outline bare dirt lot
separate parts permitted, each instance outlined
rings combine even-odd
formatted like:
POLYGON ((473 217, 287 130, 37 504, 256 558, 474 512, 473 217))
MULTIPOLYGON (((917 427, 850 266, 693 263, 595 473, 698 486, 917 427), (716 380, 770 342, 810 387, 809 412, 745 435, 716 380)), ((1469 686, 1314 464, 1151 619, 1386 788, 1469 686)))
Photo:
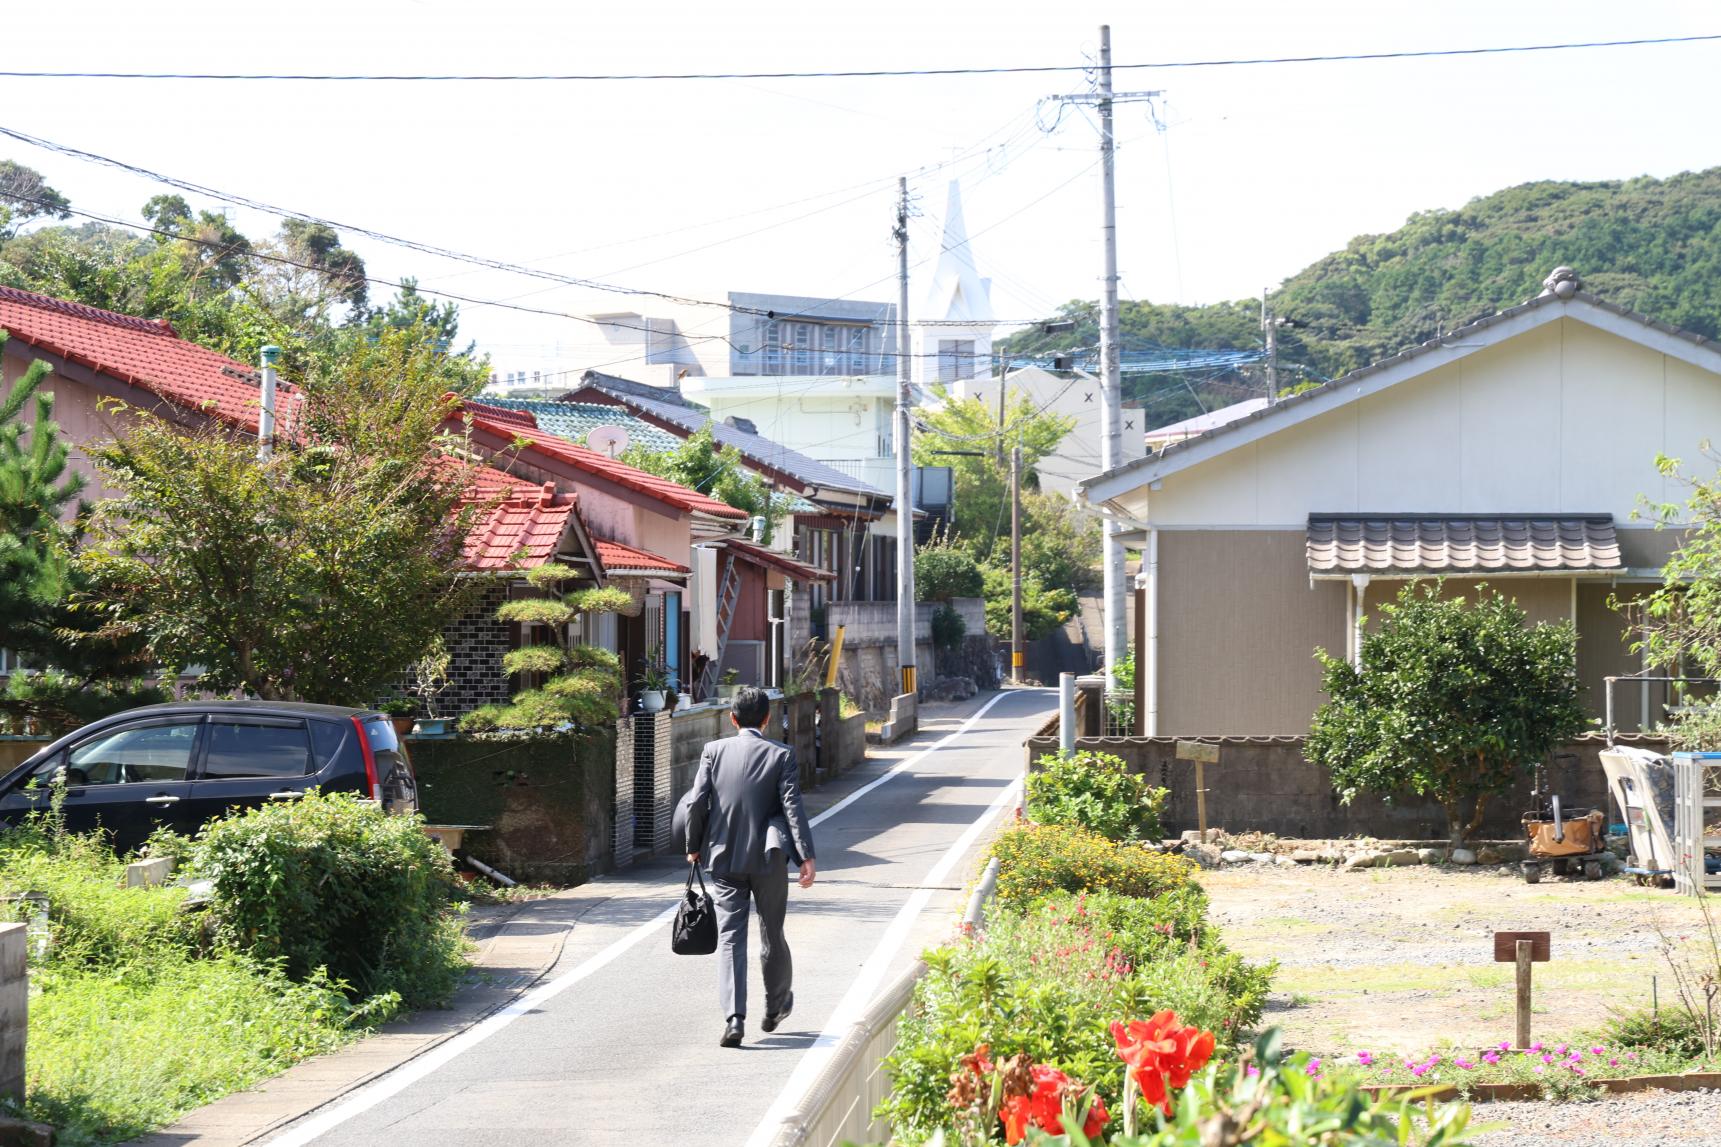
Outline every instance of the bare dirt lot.
MULTIPOLYGON (((1535 966, 1534 1036, 1564 1039, 1601 1026, 1613 1008, 1649 1005, 1655 976, 1664 1008, 1671 1003, 1672 989, 1656 926, 1674 936, 1695 936, 1704 926, 1695 902, 1671 892, 1640 888, 1620 877, 1596 883, 1549 880, 1533 887, 1496 870, 1414 867, 1338 871, 1328 866, 1279 867, 1253 864, 1205 872, 1201 878, 1213 901, 1213 916, 1233 948, 1253 959, 1275 959, 1282 965, 1264 1022, 1282 1026, 1289 1046, 1327 1056, 1487 1045, 1513 1036, 1513 968, 1493 962, 1491 936, 1495 930, 1549 930, 1552 961, 1535 966)), ((1525 1140, 1574 1147, 1581 1144, 1721 1143, 1721 1094, 1652 1092, 1585 1103, 1496 1103, 1476 1107, 1476 1123, 1506 1125, 1475 1140, 1491 1146, 1525 1140)))

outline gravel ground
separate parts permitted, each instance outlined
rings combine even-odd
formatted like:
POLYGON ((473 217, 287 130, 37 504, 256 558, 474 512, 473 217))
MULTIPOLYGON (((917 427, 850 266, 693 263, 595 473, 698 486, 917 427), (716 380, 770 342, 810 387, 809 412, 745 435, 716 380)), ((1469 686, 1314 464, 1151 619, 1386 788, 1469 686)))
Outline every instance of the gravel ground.
POLYGON ((1473 1127, 1494 1126, 1498 1129, 1470 1137, 1476 1147, 1521 1147, 1526 1144, 1562 1147, 1658 1147, 1662 1144, 1713 1144, 1721 1142, 1721 1091, 1672 1092, 1648 1091, 1606 1097, 1592 1102, 1553 1104, 1545 1102, 1500 1102, 1476 1105, 1472 1111, 1473 1127))
MULTIPOLYGON (((1495 930, 1549 930, 1552 961, 1536 966, 1533 1037, 1563 1040, 1601 1026, 1615 1008, 1649 1005, 1653 977, 1666 1006, 1671 982, 1660 949, 1661 933, 1676 937, 1700 934, 1703 921, 1695 902, 1668 891, 1641 889, 1621 877, 1596 883, 1549 881, 1532 887, 1495 869, 1408 867, 1340 872, 1328 865, 1281 867, 1251 864, 1205 872, 1201 878, 1213 901, 1213 915, 1232 947, 1253 959, 1275 959, 1282 965, 1264 1022, 1282 1026, 1288 1046, 1340 1058, 1361 1050, 1411 1052, 1489 1044, 1513 1036, 1513 968, 1492 961, 1491 935, 1495 930)), ((1525 1102, 1478 1104, 1472 1125, 1500 1128, 1471 1137, 1481 1147, 1528 1144, 1568 1147, 1649 1147, 1663 1143, 1721 1144, 1721 1092, 1652 1092, 1567 1103, 1525 1102)))

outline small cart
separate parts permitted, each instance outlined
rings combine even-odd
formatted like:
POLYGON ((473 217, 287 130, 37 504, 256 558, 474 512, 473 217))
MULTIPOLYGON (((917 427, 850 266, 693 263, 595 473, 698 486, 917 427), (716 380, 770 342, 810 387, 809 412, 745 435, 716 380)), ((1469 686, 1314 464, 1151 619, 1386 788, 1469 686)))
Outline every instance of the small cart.
POLYGON ((1529 845, 1529 858, 1522 863, 1521 869, 1526 883, 1539 883, 1545 869, 1557 876, 1581 875, 1587 880, 1600 880, 1604 874, 1605 844, 1605 814, 1599 810, 1563 810, 1558 795, 1551 797, 1545 812, 1528 814, 1522 819, 1529 845))

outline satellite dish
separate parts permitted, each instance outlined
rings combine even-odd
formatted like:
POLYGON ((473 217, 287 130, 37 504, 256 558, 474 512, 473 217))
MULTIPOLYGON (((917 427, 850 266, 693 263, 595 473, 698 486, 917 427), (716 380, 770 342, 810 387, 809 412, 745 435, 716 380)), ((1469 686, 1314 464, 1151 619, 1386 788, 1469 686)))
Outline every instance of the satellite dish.
POLYGON ((618 426, 600 425, 589 431, 587 435, 587 443, 589 448, 605 454, 613 459, 626 449, 629 443, 629 436, 626 430, 618 426))

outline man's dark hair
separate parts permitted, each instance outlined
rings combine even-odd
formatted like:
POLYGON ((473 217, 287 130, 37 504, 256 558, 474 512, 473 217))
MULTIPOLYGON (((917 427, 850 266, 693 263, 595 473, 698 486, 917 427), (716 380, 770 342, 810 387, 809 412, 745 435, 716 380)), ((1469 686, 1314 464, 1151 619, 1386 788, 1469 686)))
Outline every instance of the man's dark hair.
POLYGON ((739 724, 745 728, 761 728, 770 714, 771 699, 763 689, 751 686, 745 686, 738 690, 734 699, 734 715, 739 724))

